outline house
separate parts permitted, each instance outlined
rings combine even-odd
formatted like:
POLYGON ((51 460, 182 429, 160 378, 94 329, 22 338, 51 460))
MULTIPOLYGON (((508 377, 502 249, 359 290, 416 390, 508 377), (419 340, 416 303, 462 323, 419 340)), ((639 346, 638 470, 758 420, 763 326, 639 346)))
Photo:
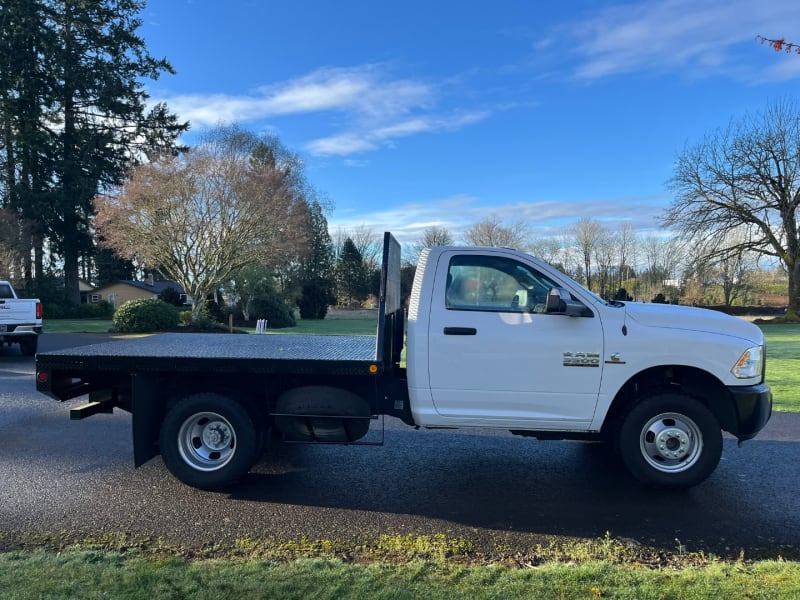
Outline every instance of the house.
POLYGON ((186 305, 191 303, 183 289, 180 285, 172 281, 154 281, 152 277, 148 277, 145 281, 122 280, 94 289, 88 296, 88 303, 95 304, 104 301, 109 302, 115 309, 130 300, 156 298, 166 288, 175 288, 180 294, 186 305))
POLYGON ((81 304, 86 304, 90 302, 90 299, 96 288, 89 282, 83 279, 79 279, 79 288, 81 300, 81 304))

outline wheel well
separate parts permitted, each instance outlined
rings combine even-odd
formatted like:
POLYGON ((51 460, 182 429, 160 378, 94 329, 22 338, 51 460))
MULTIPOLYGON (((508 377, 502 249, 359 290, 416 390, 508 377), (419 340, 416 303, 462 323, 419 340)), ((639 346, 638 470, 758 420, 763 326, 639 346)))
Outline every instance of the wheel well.
POLYGON ((666 391, 679 392, 691 397, 705 405, 713 414, 723 429, 729 431, 736 426, 735 409, 729 392, 723 383, 709 373, 697 368, 679 365, 666 365, 648 369, 633 376, 619 391, 613 401, 604 422, 602 430, 604 435, 613 435, 627 412, 643 399, 656 393, 666 391))
POLYGON ((200 378, 188 383, 185 377, 175 377, 169 379, 163 387, 164 407, 162 417, 182 399, 195 395, 205 393, 211 393, 226 397, 238 403, 247 410, 253 420, 261 426, 267 423, 269 411, 268 406, 263 402, 264 392, 251 385, 242 384, 234 386, 229 380, 221 381, 215 378, 200 378))

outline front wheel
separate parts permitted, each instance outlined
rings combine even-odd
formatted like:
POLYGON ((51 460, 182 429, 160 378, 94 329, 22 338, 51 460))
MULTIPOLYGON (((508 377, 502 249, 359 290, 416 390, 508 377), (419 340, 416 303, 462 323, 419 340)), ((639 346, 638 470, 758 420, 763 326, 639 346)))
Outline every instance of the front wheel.
POLYGON ((635 405, 624 419, 619 432, 619 447, 623 461, 630 472, 643 483, 658 488, 678 489, 691 487, 703 481, 714 471, 720 460, 722 448, 722 439, 720 426, 709 409, 697 400, 683 394, 665 393, 650 397, 635 405))
POLYGON ((247 410, 234 400, 220 395, 205 393, 190 396, 182 400, 168 412, 161 426, 159 442, 163 460, 170 472, 185 484, 202 489, 214 489, 234 483, 246 474, 257 459, 260 445, 258 430, 247 410))

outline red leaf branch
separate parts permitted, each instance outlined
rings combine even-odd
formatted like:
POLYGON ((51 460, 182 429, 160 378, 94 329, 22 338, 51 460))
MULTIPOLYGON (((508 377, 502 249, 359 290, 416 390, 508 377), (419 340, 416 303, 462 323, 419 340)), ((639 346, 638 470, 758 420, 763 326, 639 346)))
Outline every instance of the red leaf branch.
POLYGON ((786 42, 784 38, 775 39, 766 38, 760 35, 756 37, 762 45, 766 43, 777 52, 783 51, 787 53, 795 53, 800 54, 800 44, 790 43, 792 42, 786 42))

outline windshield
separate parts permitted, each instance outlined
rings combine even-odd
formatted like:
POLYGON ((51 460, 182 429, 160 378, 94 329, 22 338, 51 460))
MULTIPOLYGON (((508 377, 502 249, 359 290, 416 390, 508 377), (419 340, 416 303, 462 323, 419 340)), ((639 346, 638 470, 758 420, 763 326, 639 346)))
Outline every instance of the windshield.
MULTIPOLYGON (((611 302, 607 301, 581 284, 576 281, 557 267, 554 266, 549 263, 545 263, 555 270, 570 283, 576 287, 580 288, 596 302, 605 306, 624 306, 624 304, 620 302, 611 302)), ((540 258, 535 260, 541 260, 540 258)))

